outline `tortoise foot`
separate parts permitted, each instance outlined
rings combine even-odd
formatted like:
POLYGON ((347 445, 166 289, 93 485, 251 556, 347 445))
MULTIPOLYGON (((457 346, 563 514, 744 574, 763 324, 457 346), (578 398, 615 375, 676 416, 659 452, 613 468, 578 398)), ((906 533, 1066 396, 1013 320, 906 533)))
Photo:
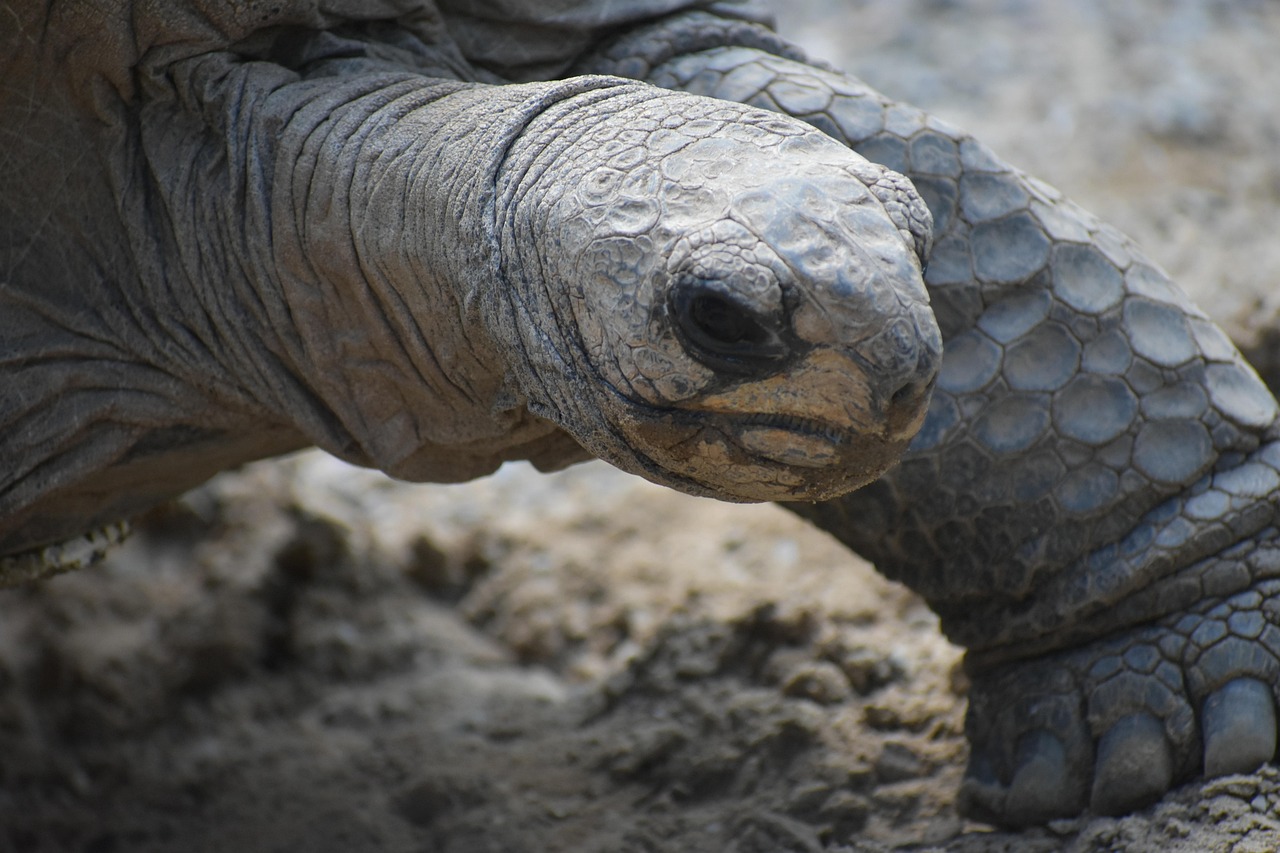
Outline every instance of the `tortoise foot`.
POLYGON ((1275 756, 1277 741, 1277 687, 1280 683, 1280 581, 1267 580, 1234 595, 1206 600, 1191 610, 1046 658, 1022 661, 974 673, 967 727, 973 751, 961 795, 962 807, 974 817, 1005 825, 1028 825, 1077 814, 1086 808, 1096 814, 1119 815, 1150 805, 1175 785, 1199 775, 1212 777, 1252 771, 1275 756))

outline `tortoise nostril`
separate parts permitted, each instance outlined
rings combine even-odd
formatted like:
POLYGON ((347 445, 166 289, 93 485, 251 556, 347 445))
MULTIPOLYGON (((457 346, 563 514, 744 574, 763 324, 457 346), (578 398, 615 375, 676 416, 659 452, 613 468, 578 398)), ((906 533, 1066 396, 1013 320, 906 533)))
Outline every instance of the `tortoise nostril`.
POLYGON ((906 318, 899 318, 881 333, 870 348, 870 362, 883 378, 882 393, 888 409, 910 419, 927 401, 935 381, 940 361, 940 348, 935 344, 929 328, 906 318))
POLYGON ((904 384, 890 396, 890 402, 892 406, 897 407, 907 405, 918 399, 927 384, 925 383, 913 380, 904 384))
POLYGON ((899 369, 885 388, 887 427, 894 432, 913 431, 919 426, 924 413, 928 407, 937 376, 937 368, 940 361, 935 350, 922 340, 922 345, 915 347, 911 358, 904 359, 899 365, 899 369))
POLYGON ((917 376, 907 380, 888 396, 888 400, 884 410, 885 424, 888 431, 892 434, 908 437, 918 429, 929 404, 934 383, 932 374, 923 379, 917 376))
POLYGON ((927 403, 934 385, 934 377, 930 374, 923 378, 917 376, 906 381, 889 396, 889 407, 891 411, 898 411, 907 410, 906 414, 909 418, 918 409, 927 403))

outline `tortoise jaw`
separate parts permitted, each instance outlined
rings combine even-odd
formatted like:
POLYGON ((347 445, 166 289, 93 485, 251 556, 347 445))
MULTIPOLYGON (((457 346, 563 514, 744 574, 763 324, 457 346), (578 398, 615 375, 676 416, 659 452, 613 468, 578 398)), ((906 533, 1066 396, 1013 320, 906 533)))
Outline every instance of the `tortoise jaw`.
POLYGON ((604 407, 615 412, 614 433, 622 442, 595 452, 619 467, 681 491, 733 501, 813 501, 837 497, 869 483, 897 463, 924 420, 933 374, 891 394, 867 383, 862 368, 843 353, 818 352, 798 370, 669 405, 657 405, 602 382, 618 405, 604 407))
POLYGON ((744 423, 734 437, 739 445, 751 455, 792 467, 819 469, 839 463, 843 449, 855 441, 854 437, 847 431, 814 419, 791 415, 776 414, 747 416, 744 423))
POLYGON ((626 468, 658 483, 691 493, 733 501, 814 501, 838 497, 864 485, 884 473, 904 453, 910 437, 895 437, 836 427, 826 422, 794 415, 766 413, 731 414, 683 409, 654 410, 651 417, 632 419, 625 431, 641 468, 626 468))
POLYGON ((787 471, 803 482, 785 497, 773 496, 772 500, 823 500, 839 496, 867 484, 895 465, 907 448, 914 429, 905 434, 869 433, 837 428, 817 422, 780 416, 766 416, 758 420, 748 417, 746 425, 739 425, 727 436, 750 458, 758 469, 787 471), (784 425, 770 422, 799 420, 798 424, 784 425))

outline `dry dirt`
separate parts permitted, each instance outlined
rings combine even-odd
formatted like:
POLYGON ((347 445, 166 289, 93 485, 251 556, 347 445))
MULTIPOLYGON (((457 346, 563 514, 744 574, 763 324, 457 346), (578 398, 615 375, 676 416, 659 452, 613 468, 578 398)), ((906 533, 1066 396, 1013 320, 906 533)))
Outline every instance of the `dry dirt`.
MULTIPOLYGON (((231 473, 142 520, 137 534, 100 567, 0 596, 0 852, 306 851, 310 853, 526 851, 1265 851, 1280 848, 1280 774, 1273 770, 1180 788, 1155 807, 1127 819, 1082 818, 1023 833, 1003 833, 959 819, 953 803, 964 761, 964 679, 932 616, 914 597, 778 507, 727 505, 673 494, 593 463, 546 477, 518 464, 476 483, 447 487, 401 485, 312 453, 231 473)), ((1272 310, 1270 283, 1280 277, 1280 103, 1280 9, 1269 2, 1041 2, 1009 0, 810 2, 779 10, 784 32, 890 93, 940 113, 1136 235, 1244 343, 1256 341, 1272 310)))

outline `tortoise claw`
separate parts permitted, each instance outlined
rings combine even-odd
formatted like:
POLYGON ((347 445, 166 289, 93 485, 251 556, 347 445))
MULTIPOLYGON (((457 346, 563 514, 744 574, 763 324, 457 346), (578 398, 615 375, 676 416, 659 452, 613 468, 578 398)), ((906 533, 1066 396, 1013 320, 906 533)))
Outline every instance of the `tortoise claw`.
POLYGON ((1089 805, 1095 813, 1107 815, 1123 815, 1156 801, 1171 787, 1174 777, 1173 758, 1163 725, 1151 715, 1140 712, 1121 719, 1103 734, 1098 743, 1094 781, 1089 805))
POLYGON ((1021 821, 1031 824, 1041 823, 1056 818, 1076 814, 1083 804, 1069 794, 1072 790, 1066 748, 1061 739, 1043 729, 1025 733, 1020 739, 1016 751, 1016 768, 1008 790, 1005 806, 1009 813, 1018 815, 1021 821))
POLYGON ((1275 756, 1277 741, 1277 723, 1275 703, 1271 688, 1257 679, 1240 677, 1224 685, 1205 699, 1203 714, 1205 776, 1212 777, 1252 771, 1275 756))

